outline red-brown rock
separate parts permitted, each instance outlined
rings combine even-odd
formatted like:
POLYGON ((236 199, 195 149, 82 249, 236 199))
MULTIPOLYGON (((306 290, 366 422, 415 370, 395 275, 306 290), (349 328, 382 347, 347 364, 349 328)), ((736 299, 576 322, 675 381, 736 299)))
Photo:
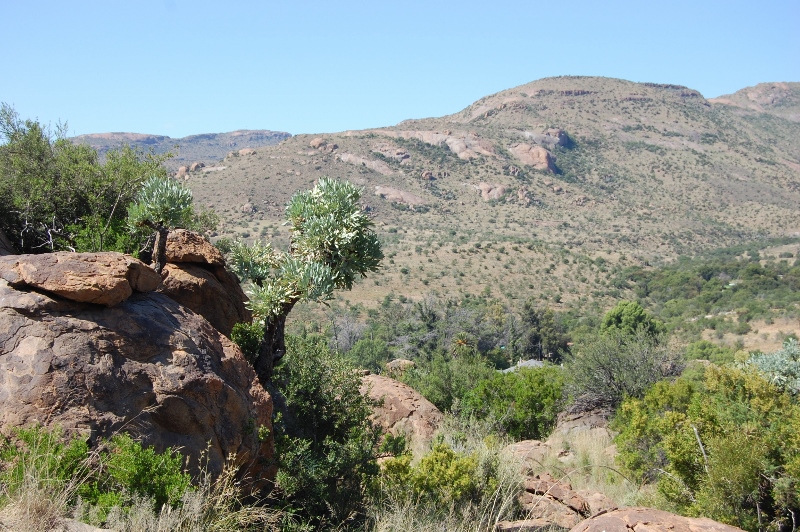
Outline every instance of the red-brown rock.
POLYGON ((534 146, 524 143, 520 143, 508 149, 518 160, 524 164, 529 165, 539 170, 546 170, 554 173, 556 169, 554 159, 548 150, 540 146, 534 146))
POLYGON ((741 532, 741 529, 720 523, 707 518, 692 518, 679 516, 665 511, 647 508, 626 508, 613 511, 584 520, 572 528, 570 532, 710 532, 741 532))
POLYGON ((221 266, 225 264, 224 258, 221 252, 212 244, 205 239, 199 234, 195 232, 183 229, 176 229, 169 232, 167 240, 166 251, 166 261, 172 263, 201 263, 221 266))
POLYGON ((184 306, 201 315, 220 332, 229 337, 233 327, 236 323, 252 321, 252 313, 245 306, 247 298, 243 292, 236 277, 221 266, 211 266, 187 263, 167 263, 162 273, 162 283, 157 290, 184 306))
POLYGON ((256 480, 268 479, 275 474, 272 464, 273 443, 270 435, 272 401, 238 348, 204 319, 161 293, 137 293, 112 308, 70 301, 30 290, 17 290, 4 280, 0 280, 0 430, 6 433, 14 427, 37 424, 61 426, 67 433, 79 433, 93 441, 124 430, 160 451, 172 446, 188 456, 191 470, 198 473, 201 454, 207 453, 209 471, 219 473, 227 456, 234 454, 242 465, 242 473, 256 480))
POLYGON ((414 455, 421 455, 428 449, 431 441, 443 417, 441 412, 433 404, 412 388, 404 384, 389 378, 378 375, 371 374, 363 376, 361 391, 372 399, 383 403, 374 409, 373 419, 385 432, 395 436, 404 435, 414 455))
POLYGON ((39 255, 17 255, 0 257, 0 277, 15 287, 27 286, 52 293, 71 300, 112 306, 118 304, 128 298, 134 291, 145 292, 154 290, 160 282, 160 276, 142 262, 130 256, 114 252, 84 253, 59 252, 39 255))

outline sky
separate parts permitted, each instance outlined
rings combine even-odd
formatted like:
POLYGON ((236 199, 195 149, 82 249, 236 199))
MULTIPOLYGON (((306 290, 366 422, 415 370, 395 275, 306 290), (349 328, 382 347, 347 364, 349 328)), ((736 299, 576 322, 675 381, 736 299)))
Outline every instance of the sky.
POLYGON ((386 1, 207 1, 202 0, 74 1, 0 0, 0 100, 14 107, 20 116, 53 125, 66 121, 69 135, 108 132, 151 133, 173 137, 241 129, 268 129, 296 134, 333 132, 393 125, 405 119, 439 116, 457 112, 483 96, 549 76, 586 75, 685 85, 711 98, 763 82, 800 81, 800 0, 722 1, 691 0, 521 1, 424 0, 386 1))

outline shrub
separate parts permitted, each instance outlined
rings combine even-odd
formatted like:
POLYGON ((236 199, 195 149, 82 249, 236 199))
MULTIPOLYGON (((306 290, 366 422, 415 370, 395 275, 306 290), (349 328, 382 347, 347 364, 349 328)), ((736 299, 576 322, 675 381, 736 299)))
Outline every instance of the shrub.
POLYGON ((658 320, 645 310, 638 303, 630 301, 621 301, 604 316, 601 325, 601 332, 617 332, 631 336, 638 332, 642 332, 654 338, 664 334, 666 332, 666 328, 663 323, 658 320))
POLYGON ((770 354, 754 354, 746 363, 758 369, 773 385, 795 396, 800 395, 800 346, 795 338, 786 341, 781 350, 770 354))
POLYGON ((464 412, 481 419, 490 420, 498 430, 516 440, 545 438, 554 425, 561 402, 564 382, 563 369, 553 366, 547 366, 539 368, 520 368, 513 372, 496 374, 492 377, 479 383, 475 388, 466 394, 463 403, 464 412))
POLYGON ((657 336, 652 336, 648 328, 637 328, 635 334, 628 335, 616 330, 608 330, 606 334, 600 334, 584 338, 573 350, 573 354, 569 362, 569 373, 571 378, 568 387, 575 407, 584 408, 616 408, 625 397, 641 398, 652 385, 664 378, 679 375, 684 365, 679 355, 657 336))
POLYGON ((399 379, 418 391, 442 411, 448 411, 462 403, 467 393, 473 389, 478 383, 495 375, 495 370, 491 368, 485 359, 477 354, 456 358, 438 353, 434 353, 429 360, 417 360, 417 366, 406 371, 399 379))
POLYGON ((795 443, 800 439, 800 408, 789 395, 767 381, 753 368, 712 367, 706 370, 704 382, 700 386, 682 378, 673 383, 660 382, 641 399, 628 398, 622 405, 613 425, 621 432, 616 440, 623 466, 638 476, 657 481, 659 493, 681 513, 706 516, 750 530, 790 528, 800 508, 800 451, 795 443))
POLYGON ((330 351, 326 339, 320 336, 306 337, 288 336, 287 341, 287 356, 275 372, 274 383, 285 404, 279 406, 274 423, 276 451, 278 462, 277 486, 284 503, 302 518, 311 521, 316 527, 339 524, 363 511, 365 484, 379 471, 376 458, 380 430, 370 422, 371 402, 360 393, 361 375, 345 358, 330 351))

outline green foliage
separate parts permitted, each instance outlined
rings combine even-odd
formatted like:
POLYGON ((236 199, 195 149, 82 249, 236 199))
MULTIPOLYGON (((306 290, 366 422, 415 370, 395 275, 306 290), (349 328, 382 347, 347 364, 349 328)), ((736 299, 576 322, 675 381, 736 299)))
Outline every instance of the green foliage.
POLYGON ((251 323, 238 323, 234 325, 231 334, 231 338, 240 348, 246 359, 253 365, 258 355, 260 343, 263 337, 263 328, 259 324, 251 323))
POLYGON ((274 383, 285 401, 285 408, 274 420, 276 449, 279 467, 277 483, 285 503, 306 519, 311 519, 318 528, 324 523, 336 525, 362 510, 364 502, 364 488, 369 479, 378 473, 376 459, 380 430, 370 423, 371 402, 359 392, 361 382, 360 375, 349 362, 329 350, 323 337, 290 337, 285 362, 275 372, 274 383))
POLYGON ((345 356, 355 365, 362 368, 368 369, 374 373, 378 374, 384 371, 386 363, 389 361, 390 353, 388 345, 383 340, 373 340, 366 338, 362 338, 355 343, 345 356))
POLYGON ((719 365, 733 362, 735 359, 735 351, 730 348, 718 345, 706 340, 699 340, 688 345, 685 357, 687 361, 696 360, 707 360, 719 365))
POLYGON ((515 440, 546 438, 555 423, 561 405, 564 381, 563 369, 555 366, 547 366, 539 368, 520 368, 515 371, 506 373, 497 373, 490 378, 482 381, 465 395, 462 405, 464 413, 492 422, 499 431, 506 434, 515 440))
POLYGON ((627 397, 641 398, 653 384, 667 377, 679 375, 684 366, 681 357, 657 336, 652 336, 648 327, 636 327, 634 335, 627 335, 614 328, 607 329, 605 333, 583 338, 573 349, 573 354, 568 363, 568 372, 570 376, 568 387, 571 396, 576 403, 586 408, 602 407, 607 408, 615 408, 627 397))
POLYGON ((74 144, 65 137, 66 125, 60 125, 53 134, 36 121, 22 120, 10 106, 3 104, 0 110, 0 230, 4 231, 18 250, 24 253, 65 250, 86 251, 112 250, 130 252, 136 250, 136 243, 126 233, 124 225, 128 205, 146 177, 152 175, 166 176, 162 162, 171 155, 159 156, 146 155, 127 146, 107 152, 105 163, 101 164, 95 150, 88 145, 74 144))
POLYGON ((0 472, 0 484, 4 485, 6 494, 13 497, 31 477, 37 478, 47 492, 57 492, 71 484, 71 504, 76 504, 78 497, 96 508, 102 519, 113 506, 127 508, 138 498, 145 498, 151 501, 156 512, 166 505, 174 508, 181 503, 182 496, 191 487, 189 475, 183 472, 183 457, 171 449, 159 454, 152 448, 144 448, 128 435, 118 435, 106 444, 105 452, 91 452, 86 442, 77 437, 67 441, 59 429, 46 429, 39 426, 15 429, 15 441, 6 440, 0 448, 0 461, 5 465, 0 472))
POLYGON ((466 396, 478 383, 490 378, 495 375, 495 370, 491 368, 485 359, 479 355, 475 355, 456 358, 439 353, 435 353, 428 359, 418 359, 416 367, 411 368, 400 376, 400 380, 418 391, 441 410, 446 411, 456 408, 463 402, 466 396))
POLYGON ((780 389, 791 394, 796 397, 800 394, 800 346, 795 338, 786 341, 781 350, 770 354, 756 353, 748 359, 747 363, 758 369, 767 380, 780 389))
POLYGON ((135 202, 128 208, 128 224, 131 231, 136 232, 145 227, 152 229, 163 227, 170 229, 178 227, 187 227, 192 223, 194 215, 192 204, 192 194, 190 190, 174 179, 161 176, 153 176, 146 180, 136 195, 135 202))
POLYGON ((628 398, 620 407, 613 426, 621 432, 616 440, 621 464, 633 474, 648 479, 657 479, 659 492, 680 511, 692 515, 706 516, 750 530, 791 526, 791 515, 800 509, 800 451, 796 444, 800 435, 800 408, 790 395, 771 384, 752 368, 711 367, 705 371, 705 381, 700 385, 683 378, 672 383, 660 382, 641 399, 628 398))
POLYGON ((439 443, 415 465, 411 464, 412 457, 408 455, 388 459, 383 465, 381 473, 381 489, 397 498, 432 503, 445 508, 454 504, 462 503, 480 497, 479 486, 490 479, 480 478, 477 457, 471 454, 461 455, 444 443, 439 443))
POLYGON ((546 359, 555 362, 560 361, 564 353, 568 351, 568 339, 565 329, 556 319, 556 314, 549 308, 545 309, 537 308, 533 298, 524 303, 521 315, 521 331, 517 346, 525 358, 540 360, 546 359))
POLYGON ((621 301, 604 316, 600 328, 601 332, 618 332, 624 335, 634 335, 640 331, 654 338, 666 332, 666 329, 663 323, 656 319, 649 313, 638 303, 631 301, 621 301))

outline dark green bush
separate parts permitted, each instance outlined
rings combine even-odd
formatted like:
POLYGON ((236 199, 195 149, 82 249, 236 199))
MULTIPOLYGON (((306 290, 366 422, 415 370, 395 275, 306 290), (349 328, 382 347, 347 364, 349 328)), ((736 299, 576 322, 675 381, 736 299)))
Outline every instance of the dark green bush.
POLYGON ((235 342, 240 348, 245 357, 253 365, 258 356, 261 342, 263 338, 264 332, 263 325, 256 323, 248 323, 242 322, 234 325, 231 334, 231 340, 235 342))
POLYGON ((482 381, 473 389, 465 395, 462 406, 464 412, 477 418, 491 420, 499 430, 516 440, 529 439, 544 439, 553 427, 562 402, 564 378, 562 367, 546 366, 539 368, 520 368, 514 372, 504 373, 497 373, 489 379, 482 381))
POLYGON ((274 422, 276 450, 278 465, 277 486, 284 504, 316 527, 336 526, 358 514, 363 508, 366 483, 379 471, 376 460, 380 430, 370 422, 371 402, 360 393, 361 375, 344 357, 330 351, 326 338, 319 336, 305 337, 287 336, 287 353, 275 372, 274 382, 278 406, 274 422))

